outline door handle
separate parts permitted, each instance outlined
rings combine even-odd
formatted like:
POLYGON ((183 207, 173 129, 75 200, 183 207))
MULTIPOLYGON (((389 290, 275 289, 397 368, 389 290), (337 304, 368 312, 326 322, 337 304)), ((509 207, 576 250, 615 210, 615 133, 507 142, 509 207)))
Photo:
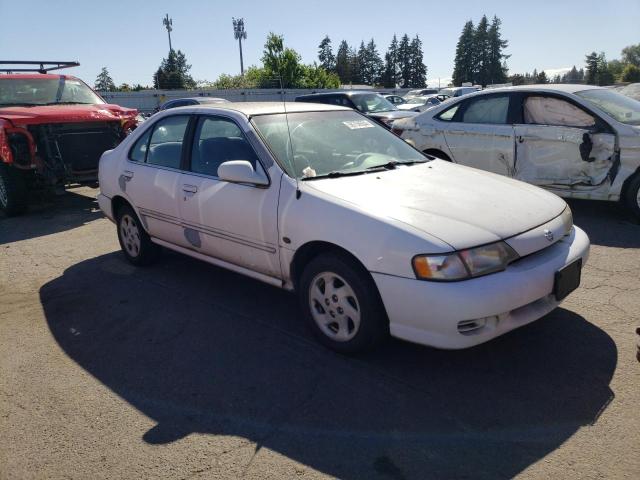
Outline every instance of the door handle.
POLYGON ((183 184, 183 191, 185 192, 192 193, 196 193, 197 191, 197 186, 193 185, 189 185, 185 184, 184 186, 183 184))
POLYGON ((125 181, 128 181, 132 179, 134 175, 134 172, 126 170, 124 170, 122 176, 123 176, 125 181))

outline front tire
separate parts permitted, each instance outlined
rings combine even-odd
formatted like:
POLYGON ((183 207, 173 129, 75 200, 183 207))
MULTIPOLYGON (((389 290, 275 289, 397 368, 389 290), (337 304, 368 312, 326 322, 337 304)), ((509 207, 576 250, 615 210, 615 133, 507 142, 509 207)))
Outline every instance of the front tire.
POLYGON ((143 227, 138 217, 132 208, 128 205, 124 205, 117 211, 117 227, 118 239, 122 250, 127 260, 131 263, 137 266, 148 265, 152 263, 158 258, 161 247, 153 243, 143 227))
POLYGON ((640 172, 636 172, 631 178, 625 190, 625 194, 624 199, 626 205, 636 217, 640 220, 640 172))
POLYGON ((0 211, 4 212, 6 216, 14 216, 23 213, 27 207, 27 187, 22 173, 4 163, 0 163, 0 211))
POLYGON ((299 296, 300 306, 308 325, 318 340, 327 347, 337 352, 347 354, 370 350, 388 337, 388 323, 385 311, 376 286, 368 272, 349 257, 339 253, 325 253, 311 260, 304 270, 299 283, 299 296))

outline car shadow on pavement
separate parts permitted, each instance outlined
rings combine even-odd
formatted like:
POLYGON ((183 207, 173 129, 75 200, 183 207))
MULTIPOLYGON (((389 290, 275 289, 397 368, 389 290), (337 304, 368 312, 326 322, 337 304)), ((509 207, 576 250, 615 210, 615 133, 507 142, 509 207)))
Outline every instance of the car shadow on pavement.
POLYGON ((71 189, 59 196, 46 196, 32 203, 24 214, 14 217, 7 217, 0 213, 0 245, 56 233, 72 229, 104 216, 101 212, 94 196, 87 196, 71 189))
POLYGON ((373 352, 349 359, 319 347, 301 323, 294 295, 177 254, 167 253, 157 265, 140 270, 126 264, 119 251, 78 263, 41 288, 40 297, 49 327, 60 346, 74 361, 134 407, 158 423, 147 432, 130 432, 150 444, 168 444, 193 433, 240 436, 256 443, 255 451, 266 448, 327 474, 345 479, 474 478, 510 478, 557 448, 582 426, 593 424, 614 397, 609 385, 617 362, 617 347, 606 333, 577 314, 560 308, 541 320, 481 346, 461 351, 442 351, 392 340, 373 352))
POLYGON ((567 199, 573 213, 574 222, 588 234, 592 244, 612 247, 629 248, 640 248, 640 222, 634 218, 632 213, 617 202, 567 199))

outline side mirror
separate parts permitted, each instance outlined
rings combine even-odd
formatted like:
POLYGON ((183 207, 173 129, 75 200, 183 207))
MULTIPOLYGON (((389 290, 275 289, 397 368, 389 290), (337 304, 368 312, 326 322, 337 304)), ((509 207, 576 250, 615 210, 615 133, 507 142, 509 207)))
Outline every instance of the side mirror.
POLYGON ((256 172, 250 162, 245 160, 235 160, 222 163, 218 168, 217 172, 220 179, 224 181, 236 183, 244 183, 263 186, 269 185, 268 178, 261 172, 256 172))

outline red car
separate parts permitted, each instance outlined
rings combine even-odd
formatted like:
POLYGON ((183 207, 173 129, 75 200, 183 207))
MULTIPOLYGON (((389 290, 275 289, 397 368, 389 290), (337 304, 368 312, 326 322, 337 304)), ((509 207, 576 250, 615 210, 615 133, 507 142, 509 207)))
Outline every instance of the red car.
POLYGON ((7 215, 19 214, 26 208, 29 192, 37 189, 60 188, 73 183, 93 183, 97 182, 98 162, 103 152, 116 147, 126 135, 137 126, 137 110, 108 104, 81 80, 72 76, 46 73, 0 75, 0 209, 7 215))

